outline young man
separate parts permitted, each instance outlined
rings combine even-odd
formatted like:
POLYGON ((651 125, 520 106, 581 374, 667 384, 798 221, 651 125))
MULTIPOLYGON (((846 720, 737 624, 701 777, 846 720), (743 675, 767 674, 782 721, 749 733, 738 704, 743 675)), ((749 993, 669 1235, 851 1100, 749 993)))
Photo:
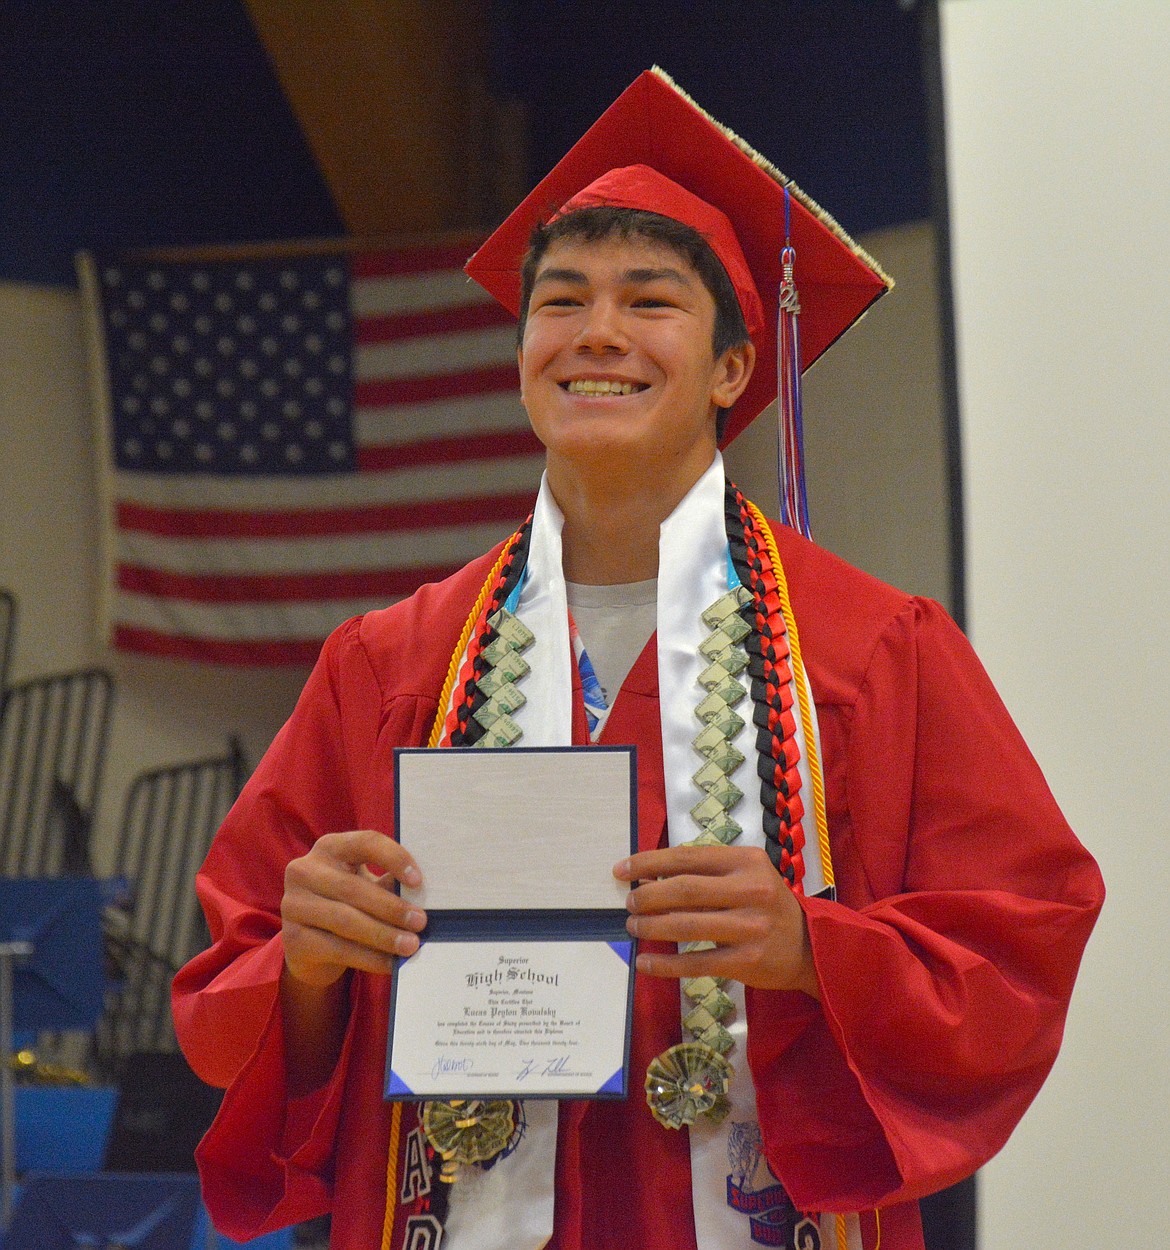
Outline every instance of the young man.
MULTIPOLYGON (((298 705, 221 831, 198 883, 216 944, 176 978, 176 1024, 194 1068, 228 1092, 199 1156, 208 1202, 223 1230, 240 1237, 332 1209, 334 1246, 347 1250, 494 1247, 620 1248, 921 1246, 916 1198, 967 1175, 1000 1147, 1052 1065, 1080 953, 1102 899, 1097 870, 1071 833, 970 648, 939 608, 883 586, 759 515, 723 477, 718 427, 733 435, 775 394, 775 333, 762 308, 775 298, 790 203, 782 187, 662 78, 644 74, 477 255, 468 270, 521 315, 521 395, 548 457, 533 520, 501 548, 396 607, 345 624, 330 639, 298 705), (727 1103, 682 1115, 671 1099, 526 1104, 504 1153, 445 1187, 417 1111, 381 1101, 389 986, 396 959, 412 955, 427 917, 390 888, 442 870, 413 860, 392 838, 394 746, 636 743, 640 851, 613 871, 631 883, 629 931, 639 937, 630 1082, 680 1052, 728 1077, 727 1103), (513 620, 523 624, 512 699, 501 719, 491 659, 513 620), (540 222, 523 267, 520 241, 540 222)), ((802 289, 802 328, 817 355, 885 288, 879 273, 834 230, 797 204, 790 236, 813 277, 802 289)))

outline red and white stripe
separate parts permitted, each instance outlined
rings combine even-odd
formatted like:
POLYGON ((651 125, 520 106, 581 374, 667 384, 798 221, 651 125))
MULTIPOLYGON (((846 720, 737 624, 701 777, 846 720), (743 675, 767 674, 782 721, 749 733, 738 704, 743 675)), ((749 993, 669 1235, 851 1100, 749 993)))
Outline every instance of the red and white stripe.
POLYGON ((325 635, 347 617, 397 601, 422 584, 447 576, 513 530, 532 507, 544 457, 518 398, 514 320, 462 272, 465 251, 429 248, 358 256, 351 260, 358 472, 308 478, 171 477, 115 471, 112 636, 119 648, 227 664, 311 664, 325 635))

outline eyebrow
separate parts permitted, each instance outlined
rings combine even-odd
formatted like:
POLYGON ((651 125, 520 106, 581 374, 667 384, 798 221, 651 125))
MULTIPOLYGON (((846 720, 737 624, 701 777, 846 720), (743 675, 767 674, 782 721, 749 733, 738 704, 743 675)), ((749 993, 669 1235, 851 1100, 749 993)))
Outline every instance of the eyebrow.
MULTIPOLYGON (((672 266, 629 269, 622 274, 622 281, 637 285, 650 283, 661 280, 671 281, 681 286, 689 288, 692 284, 682 272, 672 266)), ((574 285, 587 285, 590 279, 584 272, 569 268, 554 268, 550 267, 539 272, 534 280, 533 287, 543 282, 564 282, 574 285)))

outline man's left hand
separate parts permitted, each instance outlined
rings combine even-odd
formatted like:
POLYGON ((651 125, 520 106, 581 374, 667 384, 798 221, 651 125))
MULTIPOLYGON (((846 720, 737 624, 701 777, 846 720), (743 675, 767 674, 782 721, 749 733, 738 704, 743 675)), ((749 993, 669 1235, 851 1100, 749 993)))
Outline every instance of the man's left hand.
POLYGON ((684 846, 638 853, 613 868, 617 879, 642 883, 629 893, 627 931, 639 939, 677 943, 714 941, 715 949, 675 954, 639 951, 636 966, 639 972, 663 978, 724 977, 758 988, 802 991, 820 999, 804 912, 793 893, 761 848, 713 846, 684 846))

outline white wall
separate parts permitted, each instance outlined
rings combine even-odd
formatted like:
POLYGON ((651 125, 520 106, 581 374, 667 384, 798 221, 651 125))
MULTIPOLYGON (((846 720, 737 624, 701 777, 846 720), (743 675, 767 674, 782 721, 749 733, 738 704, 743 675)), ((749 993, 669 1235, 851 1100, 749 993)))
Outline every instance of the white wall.
POLYGON ((1071 822, 1101 862, 1110 896, 1082 972, 1062 1055, 1053 1076, 1005 1151, 983 1174, 980 1239, 985 1250, 1165 1245, 1170 1238, 1170 927, 1165 920, 1170 861, 1165 773, 1170 751, 1170 671, 1163 642, 1170 605, 1170 75, 1170 5, 1161 0, 1090 3, 1086 0, 944 0, 942 8, 954 265, 957 293, 972 638, 1041 763, 1071 822))

